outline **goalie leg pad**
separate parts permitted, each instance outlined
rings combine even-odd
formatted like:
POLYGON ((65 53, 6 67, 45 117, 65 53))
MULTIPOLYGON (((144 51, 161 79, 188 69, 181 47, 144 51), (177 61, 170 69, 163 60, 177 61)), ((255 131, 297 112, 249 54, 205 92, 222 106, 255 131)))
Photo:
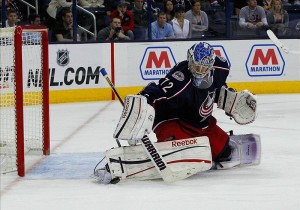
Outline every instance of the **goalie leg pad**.
POLYGON ((147 99, 143 96, 139 95, 128 95, 124 101, 124 106, 123 111, 116 129, 113 135, 115 139, 116 138, 122 140, 128 140, 129 145, 136 145, 138 141, 140 141, 145 134, 149 134, 152 130, 154 119, 155 113, 154 108, 147 103, 147 99))
POLYGON ((220 108, 224 110, 228 115, 232 116, 235 121, 239 124, 247 124, 253 122, 255 119, 257 114, 256 111, 257 109, 256 96, 247 90, 244 90, 240 92, 235 92, 231 90, 224 86, 220 89, 220 92, 218 100, 218 108, 220 108))
MULTIPOLYGON (((179 172, 186 171, 187 177, 199 172, 209 170, 212 164, 211 150, 208 137, 196 137, 198 138, 193 138, 177 140, 165 142, 155 143, 155 145, 174 173, 179 172)), ((119 178, 122 180, 126 179, 143 180, 158 179, 162 177, 155 168, 152 162, 144 151, 141 144, 134 146, 125 146, 117 148, 114 148, 105 152, 105 155, 112 175, 112 179, 119 178)))

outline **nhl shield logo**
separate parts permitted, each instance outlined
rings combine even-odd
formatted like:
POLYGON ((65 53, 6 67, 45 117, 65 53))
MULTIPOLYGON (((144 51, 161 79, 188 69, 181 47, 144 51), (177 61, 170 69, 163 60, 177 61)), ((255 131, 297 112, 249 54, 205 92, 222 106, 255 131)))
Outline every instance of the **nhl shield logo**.
POLYGON ((64 66, 68 64, 69 62, 69 52, 66 48, 65 50, 58 50, 57 55, 57 64, 61 66, 64 66))

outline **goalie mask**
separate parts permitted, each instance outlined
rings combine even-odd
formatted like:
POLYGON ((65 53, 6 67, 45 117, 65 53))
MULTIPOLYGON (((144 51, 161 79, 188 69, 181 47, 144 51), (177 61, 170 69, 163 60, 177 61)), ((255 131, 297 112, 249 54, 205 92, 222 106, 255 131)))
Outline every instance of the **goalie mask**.
POLYGON ((216 57, 214 50, 211 46, 211 45, 205 42, 201 42, 199 43, 194 45, 188 50, 187 55, 188 66, 189 70, 193 76, 193 85, 199 88, 205 88, 209 87, 212 83, 213 70, 213 65, 215 61, 215 57, 216 57), (205 85, 202 84, 205 83, 205 85))

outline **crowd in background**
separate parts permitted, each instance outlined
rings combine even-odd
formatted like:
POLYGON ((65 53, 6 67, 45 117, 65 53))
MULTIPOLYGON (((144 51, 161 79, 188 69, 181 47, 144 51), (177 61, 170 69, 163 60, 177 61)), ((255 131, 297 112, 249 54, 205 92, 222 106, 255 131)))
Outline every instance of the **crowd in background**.
MULTIPOLYGON (((36 25, 46 25, 49 29, 49 38, 51 42, 58 41, 83 41, 96 40, 101 41, 124 40, 142 40, 181 39, 212 37, 225 37, 228 32, 226 28, 230 27, 230 31, 236 36, 249 35, 264 36, 266 29, 270 29, 280 36, 295 35, 295 32, 300 34, 300 0, 230 0, 230 4, 226 3, 225 0, 151 0, 151 8, 148 9, 147 0, 77 0, 77 5, 84 9, 77 9, 77 23, 79 27, 75 39, 73 31, 73 19, 72 0, 38 0, 38 13, 31 9, 29 15, 26 5, 16 0, 0 0, 2 8, 2 1, 5 1, 5 22, 2 26, 10 27, 21 24, 36 25), (83 10, 91 11, 95 16, 96 23, 93 25, 93 18, 83 10), (290 16, 299 17, 291 25, 290 23, 290 16), (230 12, 230 24, 228 24, 228 17, 225 12, 230 12), (288 11, 297 11, 290 15, 288 11), (225 9, 229 4, 231 9, 225 9), (292 10, 285 9, 293 7, 292 10), (92 35, 94 30, 96 34, 92 35)), ((30 4, 34 5, 35 0, 25 0, 30 4)))

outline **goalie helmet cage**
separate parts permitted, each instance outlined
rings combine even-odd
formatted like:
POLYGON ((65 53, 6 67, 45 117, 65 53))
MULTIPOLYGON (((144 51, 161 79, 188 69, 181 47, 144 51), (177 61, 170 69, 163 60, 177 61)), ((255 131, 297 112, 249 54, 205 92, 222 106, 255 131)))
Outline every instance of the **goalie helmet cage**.
POLYGON ((49 155, 50 151, 49 111, 49 71, 48 48, 48 29, 45 27, 22 26, 7 28, 0 28, 0 119, 0 144, 1 166, 1 173, 6 173, 17 170, 18 176, 25 176, 25 154, 40 153, 38 154, 49 155))

